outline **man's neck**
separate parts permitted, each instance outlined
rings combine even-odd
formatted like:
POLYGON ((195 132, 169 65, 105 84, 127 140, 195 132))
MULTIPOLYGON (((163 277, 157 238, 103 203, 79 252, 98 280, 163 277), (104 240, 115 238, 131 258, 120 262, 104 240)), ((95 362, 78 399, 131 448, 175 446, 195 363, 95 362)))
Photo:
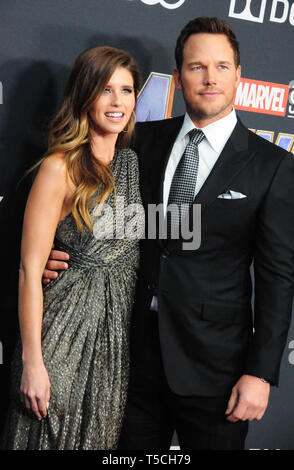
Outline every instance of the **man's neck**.
POLYGON ((228 110, 215 116, 206 117, 200 116, 195 115, 195 114, 187 109, 187 112, 191 120, 197 128, 203 128, 215 122, 219 121, 229 115, 233 110, 233 106, 231 106, 228 110))

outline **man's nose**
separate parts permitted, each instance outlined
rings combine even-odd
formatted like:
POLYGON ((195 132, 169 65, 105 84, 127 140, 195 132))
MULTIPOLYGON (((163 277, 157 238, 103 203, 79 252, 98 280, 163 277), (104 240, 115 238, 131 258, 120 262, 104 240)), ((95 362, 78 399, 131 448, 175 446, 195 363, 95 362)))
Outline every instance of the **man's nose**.
POLYGON ((216 77, 216 72, 214 68, 212 67, 208 67, 206 70, 206 72, 204 78, 205 83, 211 85, 215 85, 217 80, 216 77))

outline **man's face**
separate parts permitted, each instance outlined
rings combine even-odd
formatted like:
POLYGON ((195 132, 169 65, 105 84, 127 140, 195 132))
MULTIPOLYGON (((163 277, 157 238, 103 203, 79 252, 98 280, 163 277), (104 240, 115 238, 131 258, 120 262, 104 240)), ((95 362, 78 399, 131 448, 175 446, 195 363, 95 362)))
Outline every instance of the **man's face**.
POLYGON ((176 69, 174 71, 175 84, 178 89, 182 90, 187 110, 193 122, 199 127, 203 127, 225 116, 231 112, 235 90, 239 83, 241 74, 241 67, 236 68, 233 50, 229 41, 225 35, 221 34, 198 33, 190 36, 185 44, 183 52, 183 62, 181 72, 176 69))

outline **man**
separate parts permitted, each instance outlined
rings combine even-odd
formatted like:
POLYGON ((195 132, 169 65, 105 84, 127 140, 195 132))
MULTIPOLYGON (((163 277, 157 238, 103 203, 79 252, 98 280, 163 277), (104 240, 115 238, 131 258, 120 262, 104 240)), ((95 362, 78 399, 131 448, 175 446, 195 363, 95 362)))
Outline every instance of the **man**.
MULTIPOLYGON (((279 368, 290 322, 293 292, 294 262, 294 161, 292 155, 248 131, 236 117, 232 103, 241 73, 238 42, 230 26, 215 18, 197 18, 186 25, 178 39, 175 53, 177 66, 174 72, 176 87, 182 91, 187 111, 185 116, 164 121, 137 123, 134 147, 139 156, 142 198, 145 208, 162 203, 165 215, 170 204, 191 203, 190 214, 195 204, 201 204, 201 243, 198 249, 184 249, 183 239, 142 240, 141 263, 132 326, 131 373, 128 404, 120 445, 120 449, 168 449, 175 429, 182 449, 243 449, 249 421, 261 419, 267 406, 270 386, 278 384, 279 368), (254 264, 254 316, 251 307, 252 290, 250 272, 252 260, 254 264)), ((49 262, 48 268, 58 268, 58 262, 49 262)), ((63 257, 54 253, 52 258, 63 257)), ((44 275, 51 278, 47 270, 44 275)))

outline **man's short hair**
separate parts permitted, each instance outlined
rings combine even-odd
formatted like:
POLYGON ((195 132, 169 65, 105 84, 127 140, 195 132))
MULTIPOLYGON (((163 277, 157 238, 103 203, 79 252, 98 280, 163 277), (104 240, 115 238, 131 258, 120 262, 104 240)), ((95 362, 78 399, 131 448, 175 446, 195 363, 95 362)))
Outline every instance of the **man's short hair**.
POLYGON ((236 68, 240 65, 240 57, 239 44, 237 40, 236 36, 231 26, 226 22, 215 17, 199 17, 190 21, 182 30, 177 40, 175 51, 175 56, 177 68, 180 73, 183 61, 183 52, 184 46, 186 42, 191 35, 199 33, 220 34, 224 34, 228 39, 230 43, 234 53, 235 64, 236 68))

